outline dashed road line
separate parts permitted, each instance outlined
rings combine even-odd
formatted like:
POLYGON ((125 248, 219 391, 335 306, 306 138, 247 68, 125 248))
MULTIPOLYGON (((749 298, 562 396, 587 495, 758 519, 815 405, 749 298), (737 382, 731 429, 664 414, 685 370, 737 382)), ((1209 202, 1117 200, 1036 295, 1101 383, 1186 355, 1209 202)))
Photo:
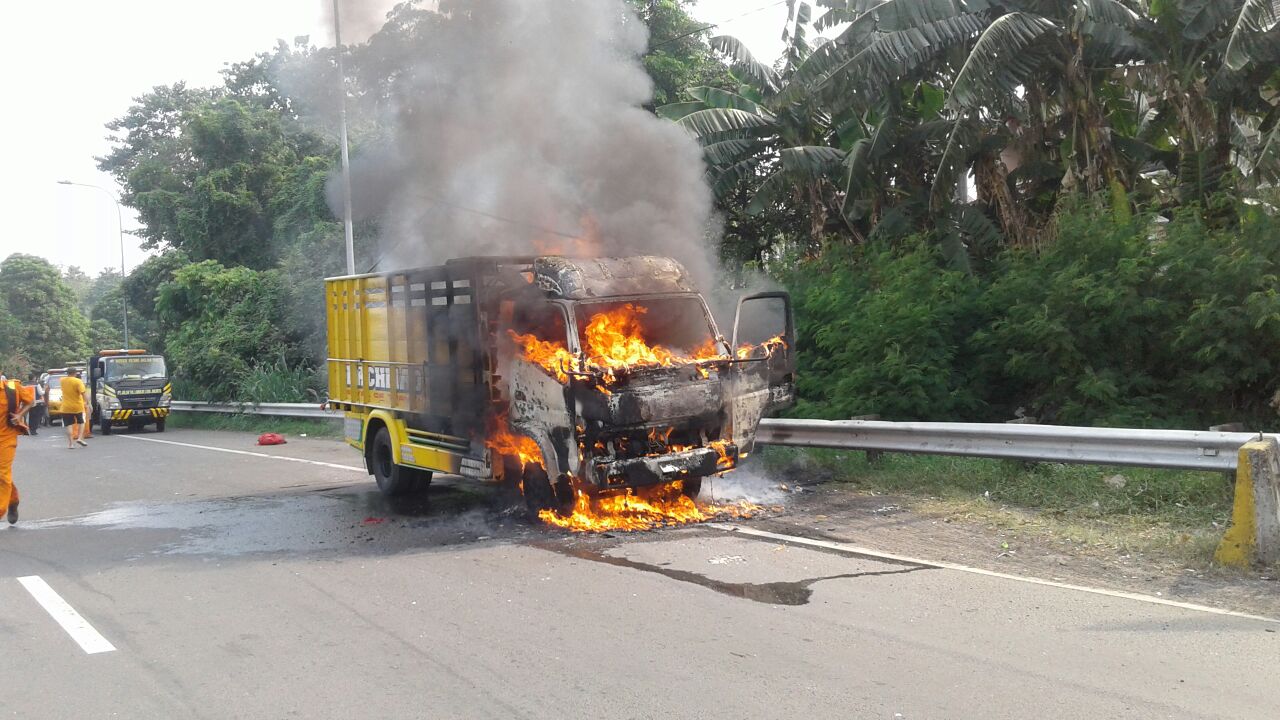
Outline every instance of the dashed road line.
POLYGON ((80 646, 88 655, 115 651, 115 647, 95 629, 39 576, 25 576, 16 579, 41 606, 80 646))
POLYGON ((344 470, 359 472, 363 474, 367 473, 366 468, 285 456, 194 444, 133 435, 120 435, 121 438, 132 440, 158 443, 204 450, 293 462, 344 470))
POLYGON ((1141 602, 1212 614, 1280 624, 1280 619, 1260 616, 1214 607, 1182 602, 1144 594, 1078 585, 994 571, 942 561, 927 560, 894 554, 850 544, 782 534, 736 525, 717 523, 709 523, 703 526, 721 531, 805 546, 814 547, 906 563, 921 565, 1020 582, 1141 602))

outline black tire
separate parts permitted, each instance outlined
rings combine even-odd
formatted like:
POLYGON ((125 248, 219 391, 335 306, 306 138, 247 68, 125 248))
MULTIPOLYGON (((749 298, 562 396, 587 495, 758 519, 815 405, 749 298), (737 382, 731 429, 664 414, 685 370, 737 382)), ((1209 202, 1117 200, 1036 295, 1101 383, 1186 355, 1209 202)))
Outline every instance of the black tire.
POLYGON ((431 472, 395 465, 393 448, 389 431, 385 427, 379 429, 370 448, 369 465, 380 490, 387 497, 401 497, 424 490, 431 483, 431 472))
POLYGON ((531 518, 537 520, 541 511, 549 510, 565 518, 572 513, 575 499, 572 487, 565 477, 553 485, 544 467, 529 464, 525 468, 523 474, 523 493, 527 509, 531 518))
POLYGON ((682 482, 682 494, 696 501, 701 491, 703 478, 699 477, 695 478, 684 478, 682 482))
POLYGON ((156 432, 161 433, 165 432, 165 428, 166 420, 164 419, 160 419, 156 421, 156 432))
POLYGON ((100 424, 100 433, 105 436, 106 435, 110 435, 112 432, 112 424, 110 420, 104 417, 100 424))

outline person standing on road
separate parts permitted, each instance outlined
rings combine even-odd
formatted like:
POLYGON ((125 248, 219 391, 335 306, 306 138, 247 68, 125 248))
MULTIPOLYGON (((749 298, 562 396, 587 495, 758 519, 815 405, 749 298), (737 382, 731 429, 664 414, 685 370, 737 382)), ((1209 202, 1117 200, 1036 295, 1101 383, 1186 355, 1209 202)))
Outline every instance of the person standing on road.
POLYGON ((12 478, 12 467, 18 443, 18 436, 25 432, 23 416, 34 402, 34 391, 15 381, 11 382, 5 381, 4 392, 0 392, 0 400, 4 405, 4 415, 6 422, 0 423, 0 511, 11 525, 18 521, 19 492, 12 478))
POLYGON ((88 447, 82 436, 83 426, 83 417, 86 406, 87 389, 80 378, 80 370, 72 368, 60 381, 62 400, 60 410, 63 423, 67 428, 68 448, 73 450, 77 444, 88 447))
POLYGON ((31 390, 33 391, 34 399, 33 403, 29 412, 29 418, 30 434, 34 436, 38 434, 38 429, 43 423, 46 408, 45 403, 45 389, 38 374, 33 374, 31 390))

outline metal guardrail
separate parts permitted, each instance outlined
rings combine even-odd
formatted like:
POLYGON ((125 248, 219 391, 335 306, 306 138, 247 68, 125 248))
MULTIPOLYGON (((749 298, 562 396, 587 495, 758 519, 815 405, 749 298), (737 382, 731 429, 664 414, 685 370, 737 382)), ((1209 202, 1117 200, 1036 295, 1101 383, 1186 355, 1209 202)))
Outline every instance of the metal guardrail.
MULTIPOLYGON (((1263 436, 1258 433, 1167 430, 1148 430, 1015 424, 947 423, 765 419, 761 424, 756 442, 769 445, 975 457, 1075 464, 1089 464, 1228 472, 1236 470, 1240 447, 1263 436)), ((316 419, 341 419, 342 414, 317 404, 266 403, 255 405, 174 401, 171 408, 176 411, 256 415, 316 419)))
POLYGON ((341 419, 342 414, 328 409, 319 404, 270 403, 252 404, 209 403, 185 401, 173 401, 170 406, 172 411, 230 414, 246 414, 266 416, 317 419, 341 419))
POLYGON ((773 419, 762 422, 757 441, 763 444, 807 447, 975 457, 1075 464, 1092 464, 1211 471, 1235 471, 1241 446, 1262 437, 1261 433, 1101 428, 1017 424, 948 423, 798 420, 773 419))

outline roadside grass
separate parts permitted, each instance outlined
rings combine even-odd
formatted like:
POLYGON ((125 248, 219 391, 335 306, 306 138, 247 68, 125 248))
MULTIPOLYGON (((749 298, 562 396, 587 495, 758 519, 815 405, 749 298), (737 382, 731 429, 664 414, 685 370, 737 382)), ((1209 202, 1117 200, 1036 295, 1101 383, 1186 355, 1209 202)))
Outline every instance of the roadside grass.
POLYGON ((777 475, 799 482, 811 479, 849 484, 865 492, 901 495, 912 498, 915 510, 932 515, 974 519, 1006 529, 1038 532, 1092 546, 1126 551, 1159 552, 1189 561, 1208 562, 1231 515, 1233 483, 1225 474, 1145 469, 895 454, 885 454, 870 461, 864 452, 771 447, 761 453, 765 467, 777 475))
POLYGON ((313 420, 275 417, 205 413, 177 412, 170 415, 167 421, 167 426, 177 429, 191 429, 233 431, 260 433, 273 432, 285 435, 306 435, 310 437, 335 438, 342 436, 342 425, 340 421, 326 420, 313 420))

